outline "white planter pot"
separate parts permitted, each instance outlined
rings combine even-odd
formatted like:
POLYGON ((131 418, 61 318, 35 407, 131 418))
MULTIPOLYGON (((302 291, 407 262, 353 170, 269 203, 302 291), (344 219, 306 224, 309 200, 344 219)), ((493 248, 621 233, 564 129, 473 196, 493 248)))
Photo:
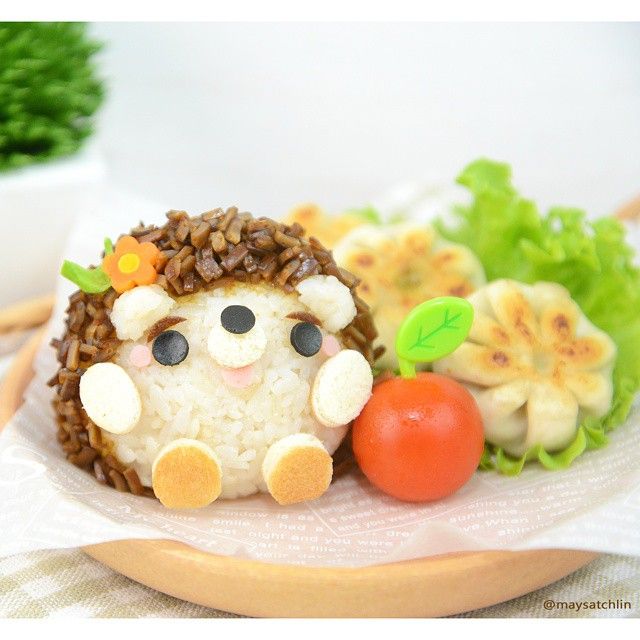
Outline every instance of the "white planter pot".
POLYGON ((66 238, 77 216, 92 215, 101 204, 105 186, 105 167, 100 155, 94 150, 89 149, 70 158, 58 160, 0 174, 0 221, 3 239, 0 255, 0 307, 25 298, 44 294, 53 291, 66 238))

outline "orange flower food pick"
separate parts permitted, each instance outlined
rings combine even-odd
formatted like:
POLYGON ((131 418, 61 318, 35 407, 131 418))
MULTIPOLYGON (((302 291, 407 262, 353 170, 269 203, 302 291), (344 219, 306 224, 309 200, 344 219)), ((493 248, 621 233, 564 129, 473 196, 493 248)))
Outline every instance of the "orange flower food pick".
POLYGON ((122 293, 137 286, 153 284, 157 277, 156 266, 160 256, 160 250, 151 242, 140 242, 132 236, 123 236, 118 240, 114 251, 111 241, 106 237, 104 245, 106 253, 101 266, 87 269, 76 263, 67 260, 62 264, 61 275, 76 284, 84 292, 94 294, 103 292, 112 287, 118 293, 122 293))
POLYGON ((155 267, 159 257, 160 251, 152 242, 139 243, 137 239, 131 236, 123 236, 116 243, 115 252, 106 254, 102 263, 102 269, 110 279, 112 287, 119 293, 126 291, 140 285, 148 285, 155 282, 157 275, 155 267))

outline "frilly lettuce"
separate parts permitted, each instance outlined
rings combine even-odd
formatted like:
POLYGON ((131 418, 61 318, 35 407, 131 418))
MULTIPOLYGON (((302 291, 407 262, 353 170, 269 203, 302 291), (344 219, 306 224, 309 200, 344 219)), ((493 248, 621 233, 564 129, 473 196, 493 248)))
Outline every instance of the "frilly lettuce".
POLYGON ((547 469, 565 468, 584 451, 601 447, 607 442, 606 433, 625 420, 640 384, 640 270, 633 265, 633 249, 626 243, 624 227, 614 218, 605 218, 592 222, 588 221, 583 211, 571 208, 555 207, 543 216, 533 202, 520 196, 511 183, 511 171, 508 165, 481 159, 469 165, 458 178, 458 183, 466 187, 474 197, 470 205, 457 207, 454 212, 458 224, 452 227, 440 219, 436 226, 445 238, 467 245, 476 253, 484 266, 488 280, 505 277, 529 283, 539 281, 555 281, 565 286, 590 320, 613 338, 619 350, 613 374, 614 391, 612 408, 602 419, 586 418, 579 427, 575 439, 562 451, 551 453, 535 446, 519 459, 510 458, 502 449, 487 445, 480 468, 497 468, 501 473, 517 475, 527 460, 538 459, 547 469))

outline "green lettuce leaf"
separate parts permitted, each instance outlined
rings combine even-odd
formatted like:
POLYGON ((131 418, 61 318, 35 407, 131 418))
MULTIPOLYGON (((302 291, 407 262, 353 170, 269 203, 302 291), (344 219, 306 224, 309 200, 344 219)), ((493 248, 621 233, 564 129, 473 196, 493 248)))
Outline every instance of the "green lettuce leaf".
POLYGON ((455 225, 438 220, 436 226, 445 238, 466 245, 476 253, 484 266, 488 279, 509 278, 529 283, 543 280, 557 282, 565 286, 590 320, 613 338, 619 350, 613 374, 614 391, 612 409, 601 419, 587 418, 580 426, 573 442, 560 452, 549 453, 541 447, 534 447, 517 460, 509 457, 501 449, 487 445, 480 468, 497 468, 500 472, 513 475, 519 474, 526 461, 536 459, 548 469, 565 468, 585 450, 601 447, 607 442, 606 433, 626 420, 635 395, 640 387, 640 270, 633 265, 634 250, 626 243, 624 226, 615 219, 607 217, 590 223, 583 211, 574 208, 556 207, 541 215, 534 202, 519 195, 512 185, 510 166, 481 158, 467 166, 457 180, 471 192, 473 199, 470 205, 455 207, 455 225))

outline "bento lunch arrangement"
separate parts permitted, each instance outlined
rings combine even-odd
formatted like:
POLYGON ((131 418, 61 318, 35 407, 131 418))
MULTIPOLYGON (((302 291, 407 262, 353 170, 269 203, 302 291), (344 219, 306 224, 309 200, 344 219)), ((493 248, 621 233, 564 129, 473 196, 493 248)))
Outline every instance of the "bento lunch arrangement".
POLYGON ((394 499, 413 503, 441 500, 461 489, 475 473, 518 476, 526 465, 539 465, 551 472, 568 468, 580 455, 597 456, 612 429, 624 424, 640 384, 640 270, 622 224, 614 218, 589 219, 582 210, 555 206, 545 213, 513 187, 510 166, 482 158, 468 165, 456 180, 469 192, 465 201, 428 224, 400 214, 384 220, 372 206, 332 216, 313 204, 300 205, 281 219, 254 216, 232 205, 193 216, 182 210, 169 210, 164 225, 139 225, 96 248, 94 266, 65 261, 60 273, 79 288, 69 298, 63 335, 52 340, 59 366, 52 380, 58 440, 69 462, 91 473, 98 482, 124 492, 156 499, 167 509, 199 509, 213 503, 263 493, 283 506, 319 499, 342 473, 362 473, 367 482, 394 499))

